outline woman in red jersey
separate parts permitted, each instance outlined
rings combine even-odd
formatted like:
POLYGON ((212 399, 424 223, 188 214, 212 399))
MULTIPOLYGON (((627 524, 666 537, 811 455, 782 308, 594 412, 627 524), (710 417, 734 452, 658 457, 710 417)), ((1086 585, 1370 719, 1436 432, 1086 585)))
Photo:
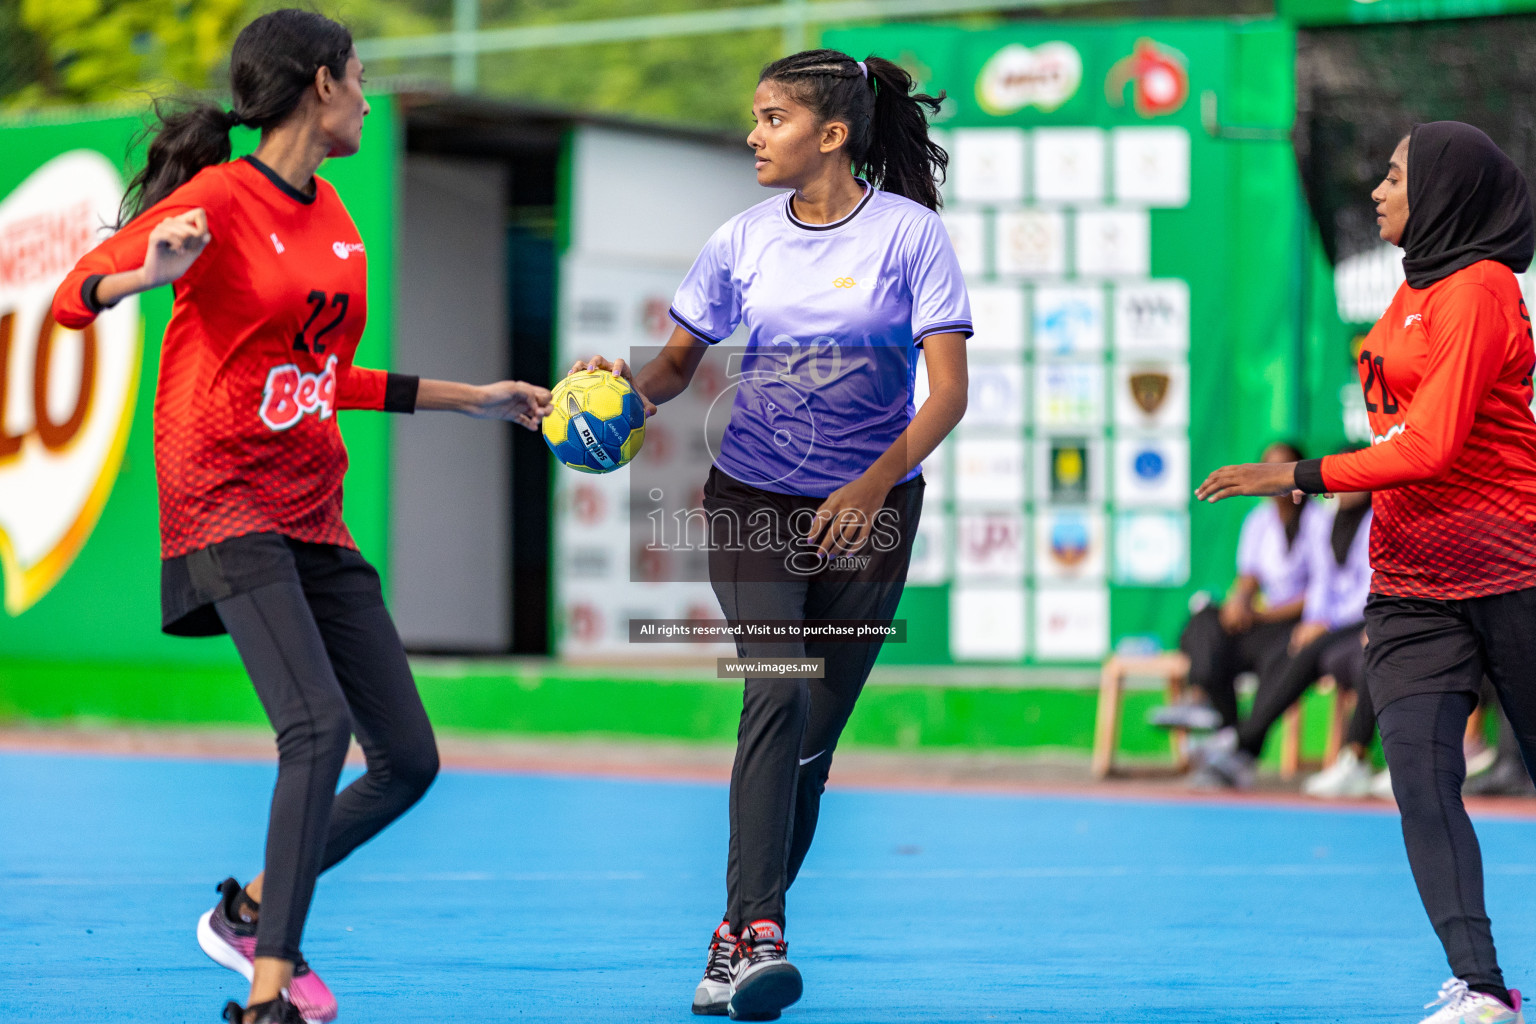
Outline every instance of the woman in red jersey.
POLYGON ((125 226, 81 260, 56 293, 52 312, 60 325, 78 329, 125 296, 173 282, 175 302, 163 343, 155 413, 155 452, 161 506, 163 629, 178 636, 230 633, 276 732, 279 760, 263 873, 243 888, 232 878, 218 886, 223 898, 199 921, 198 940, 211 957, 251 979, 248 1005, 227 1004, 225 1018, 250 1024, 329 1021, 337 1014, 334 996, 304 962, 299 945, 316 878, 407 810, 427 789, 438 768, 436 744, 375 572, 357 551, 341 513, 346 453, 334 414, 340 409, 450 410, 537 427, 550 402, 548 390, 516 381, 476 386, 402 376, 352 365, 367 311, 365 246, 335 190, 315 173, 323 159, 357 153, 365 114, 361 66, 347 29, 314 12, 281 9, 256 19, 239 34, 231 55, 232 112, 204 105, 164 118, 124 202, 125 226), (338 778, 354 730, 367 758, 367 772, 337 795, 338 778), (261 129, 255 156, 230 162, 229 130, 239 123, 261 129))
POLYGON ((1196 492, 1202 500, 1292 492, 1375 491, 1370 550, 1373 579, 1366 610, 1366 674, 1400 811, 1407 852, 1418 889, 1453 971, 1423 1024, 1520 1024, 1520 993, 1506 989, 1485 913, 1480 849, 1460 796, 1465 769, 1461 737, 1484 675, 1492 680, 1530 766, 1536 747, 1536 425, 1531 414, 1533 348, 1531 318, 1514 275, 1528 268, 1536 242, 1530 194, 1520 170, 1481 131, 1456 121, 1419 125, 1398 146, 1374 195, 1382 238, 1405 249, 1406 281, 1365 340, 1358 364, 1375 444, 1367 450, 1285 465, 1230 465, 1211 474, 1196 492))

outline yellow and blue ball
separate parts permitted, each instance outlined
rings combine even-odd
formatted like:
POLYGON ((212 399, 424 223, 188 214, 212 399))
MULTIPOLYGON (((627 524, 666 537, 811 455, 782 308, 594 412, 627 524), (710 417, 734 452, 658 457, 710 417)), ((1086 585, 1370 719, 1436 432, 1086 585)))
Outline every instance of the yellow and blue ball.
POLYGON ((645 412, 639 397, 624 379, 604 370, 589 370, 570 374, 552 389, 553 411, 543 419, 543 435, 551 451, 567 467, 587 473, 609 473, 629 463, 641 449, 645 433, 645 412))

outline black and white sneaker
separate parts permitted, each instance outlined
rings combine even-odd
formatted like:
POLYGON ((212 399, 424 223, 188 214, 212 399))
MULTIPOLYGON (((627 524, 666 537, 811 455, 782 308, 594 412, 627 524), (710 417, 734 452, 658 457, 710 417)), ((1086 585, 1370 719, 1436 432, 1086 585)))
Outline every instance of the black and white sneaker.
POLYGON ((731 993, 730 959, 738 938, 729 931, 729 920, 723 920, 711 937, 704 976, 696 989, 691 1010, 695 1015, 727 1015, 731 993))
POLYGON ((305 1024, 305 1019, 297 1008, 286 998, 280 995, 277 999, 243 1008, 238 1003, 231 1001, 226 1004, 222 1016, 224 1020, 230 1024, 244 1024, 247 1011, 254 1014, 251 1024, 305 1024))
POLYGON ((799 971, 787 961, 787 947, 781 927, 772 920, 758 920, 744 929, 730 956, 730 1000, 727 1014, 734 1020, 766 1021, 777 1019, 783 1009, 797 1001, 802 996, 803 984, 799 971))

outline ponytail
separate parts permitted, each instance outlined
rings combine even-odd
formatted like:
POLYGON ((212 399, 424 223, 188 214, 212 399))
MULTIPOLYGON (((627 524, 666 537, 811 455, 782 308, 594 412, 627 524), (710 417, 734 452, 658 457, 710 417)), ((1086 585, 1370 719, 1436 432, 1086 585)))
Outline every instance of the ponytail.
POLYGON ((823 121, 841 120, 850 128, 847 146, 853 170, 884 191, 900 195, 936 211, 942 202, 938 189, 945 178, 949 155, 928 136, 928 115, 937 112, 946 95, 912 94, 913 78, 893 61, 872 55, 860 62, 839 51, 823 49, 800 52, 765 66, 758 81, 773 80, 791 84, 797 98, 823 121))
POLYGON ((148 138, 145 166, 132 179, 119 210, 119 227, 168 196, 204 168, 228 161, 231 151, 229 130, 241 124, 265 131, 282 123, 298 106, 322 66, 338 79, 344 78, 353 47, 352 35, 344 26, 316 12, 282 8, 256 18, 239 33, 231 51, 230 74, 233 109, 227 112, 208 102, 173 104, 158 100, 154 106, 155 121, 135 142, 135 147, 148 138))
POLYGON ((231 154, 230 132, 234 119, 217 106, 209 103, 198 103, 178 108, 166 100, 156 100, 154 104, 155 122, 135 139, 135 148, 147 137, 149 141, 145 164, 132 179, 124 195, 119 212, 119 227, 159 202, 205 167, 226 162, 231 154))

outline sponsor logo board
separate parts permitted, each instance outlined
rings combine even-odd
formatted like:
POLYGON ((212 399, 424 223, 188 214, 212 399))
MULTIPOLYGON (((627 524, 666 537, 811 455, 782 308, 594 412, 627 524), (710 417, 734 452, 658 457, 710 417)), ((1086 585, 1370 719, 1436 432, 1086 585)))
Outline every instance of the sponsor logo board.
POLYGON ((1026 649, 1026 593, 1020 586, 984 586, 962 585, 952 590, 950 596, 950 651, 957 661, 1016 661, 1024 656, 1026 649))
POLYGON ((103 237, 101 226, 115 221, 124 184, 112 162, 94 151, 78 150, 59 155, 37 169, 0 203, 0 568, 4 575, 5 608, 12 616, 21 614, 48 593, 68 569, 92 533, 116 479, 132 422, 142 349, 142 328, 137 297, 127 297, 82 331, 66 330, 51 315, 52 294, 77 260, 103 237))
POLYGON ((984 111, 995 116, 1004 116, 1031 106, 1045 112, 1056 110, 1077 94, 1082 78, 1082 59, 1076 48, 1065 42, 1051 41, 1032 48, 1016 43, 1003 46, 985 63, 978 77, 975 90, 977 101, 984 111))

